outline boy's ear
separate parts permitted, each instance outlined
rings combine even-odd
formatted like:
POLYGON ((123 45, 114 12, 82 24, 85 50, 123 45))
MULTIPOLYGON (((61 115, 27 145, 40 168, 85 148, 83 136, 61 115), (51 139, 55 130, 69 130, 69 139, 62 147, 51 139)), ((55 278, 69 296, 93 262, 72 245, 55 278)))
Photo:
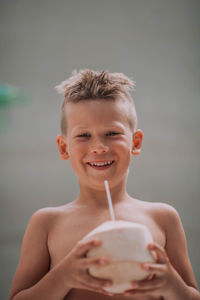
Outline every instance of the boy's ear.
POLYGON ((143 134, 142 130, 138 129, 139 130, 136 130, 133 136, 133 143, 132 154, 135 155, 139 155, 141 151, 142 144, 143 138, 143 134))
POLYGON ((56 140, 60 154, 60 158, 63 160, 67 160, 69 158, 69 154, 67 150, 67 145, 65 140, 63 136, 62 135, 58 135, 60 136, 57 136, 56 140))

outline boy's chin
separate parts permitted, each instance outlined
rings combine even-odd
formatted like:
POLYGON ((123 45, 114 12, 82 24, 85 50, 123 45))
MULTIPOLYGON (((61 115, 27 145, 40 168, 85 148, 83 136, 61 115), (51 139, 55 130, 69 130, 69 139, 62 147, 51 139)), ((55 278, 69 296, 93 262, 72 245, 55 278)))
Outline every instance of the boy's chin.
MULTIPOLYGON (((99 180, 92 180, 92 182, 88 182, 88 186, 93 189, 100 191, 105 191, 105 185, 104 181, 107 180, 109 184, 109 187, 112 188, 121 184, 123 184, 123 182, 122 178, 118 179, 119 180, 112 178, 108 178, 104 177, 106 178, 99 180)), ((126 180, 126 176, 125 179, 123 180, 126 180)))
MULTIPOLYGON (((100 181, 94 182, 90 185, 89 183, 89 185, 90 187, 100 191, 105 191, 105 187, 104 180, 100 180, 102 181, 98 180, 100 181)), ((107 180, 106 178, 105 180, 107 180)))

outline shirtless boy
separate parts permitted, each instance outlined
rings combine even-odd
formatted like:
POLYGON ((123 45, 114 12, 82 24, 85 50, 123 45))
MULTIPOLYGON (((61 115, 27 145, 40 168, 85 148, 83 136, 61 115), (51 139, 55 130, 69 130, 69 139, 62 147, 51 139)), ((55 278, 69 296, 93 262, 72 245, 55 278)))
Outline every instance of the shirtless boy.
POLYGON ((127 175, 132 156, 140 154, 143 137, 143 132, 137 128, 137 118, 134 103, 128 90, 135 85, 128 77, 121 73, 95 72, 91 70, 83 70, 78 73, 74 73, 69 79, 61 84, 58 88, 65 95, 62 107, 61 134, 57 138, 58 149, 62 160, 70 160, 73 169, 77 176, 80 188, 79 196, 73 201, 61 207, 40 209, 32 216, 24 237, 19 264, 11 288, 9 300, 47 300, 77 300, 81 299, 86 300, 132 299, 137 300, 159 299, 176 300, 196 300, 200 298, 188 254, 185 235, 179 216, 175 209, 166 204, 158 203, 149 203, 132 198, 126 191, 127 175), (157 261, 153 264, 141 264, 141 268, 148 270, 149 274, 148 279, 138 282, 132 282, 132 289, 123 294, 113 295, 103 290, 107 286, 112 285, 112 278, 98 279, 91 276, 88 271, 89 266, 95 265, 100 268, 109 263, 103 256, 96 259, 87 258, 86 255, 89 250, 100 245, 100 240, 85 242, 81 240, 86 234, 99 225, 109 219, 109 213, 104 184, 104 180, 108 180, 110 188, 116 219, 143 224, 147 226, 153 237, 154 243, 149 245, 149 251, 156 253, 157 261))

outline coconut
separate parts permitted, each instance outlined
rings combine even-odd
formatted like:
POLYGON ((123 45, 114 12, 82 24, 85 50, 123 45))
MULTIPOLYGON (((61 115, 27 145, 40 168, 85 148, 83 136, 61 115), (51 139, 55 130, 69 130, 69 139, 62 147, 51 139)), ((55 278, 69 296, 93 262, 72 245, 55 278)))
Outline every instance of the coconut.
POLYGON ((153 241, 151 234, 147 227, 143 225, 125 221, 107 221, 96 228, 86 235, 82 240, 88 241, 96 238, 102 241, 101 245, 92 249, 87 253, 87 257, 96 258, 104 257, 108 259, 108 264, 103 266, 91 266, 89 269, 89 273, 96 278, 111 279, 114 284, 110 287, 106 287, 105 290, 114 293, 121 293, 132 288, 131 281, 135 281, 142 280, 148 277, 149 273, 141 268, 141 263, 148 262, 154 262, 155 259, 151 252, 147 249, 147 244, 152 243, 153 241))

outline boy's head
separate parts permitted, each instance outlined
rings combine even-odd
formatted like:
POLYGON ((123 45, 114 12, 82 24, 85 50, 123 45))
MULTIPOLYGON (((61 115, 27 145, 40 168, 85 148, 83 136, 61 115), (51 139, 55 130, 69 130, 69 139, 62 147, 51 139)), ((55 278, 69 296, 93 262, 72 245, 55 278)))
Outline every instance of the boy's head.
POLYGON ((134 103, 132 98, 128 90, 134 89, 135 84, 132 80, 122 73, 110 73, 106 71, 99 72, 88 69, 78 71, 74 71, 71 77, 56 87, 58 92, 64 95, 64 100, 62 104, 61 113, 61 131, 64 136, 67 134, 67 127, 66 108, 68 103, 77 103, 81 101, 87 100, 92 101, 98 100, 107 101, 122 101, 127 104, 127 116, 131 129, 134 133, 137 127, 137 116, 134 103))
POLYGON ((140 152, 143 136, 142 131, 137 129, 137 118, 134 103, 128 91, 134 87, 134 83, 122 73, 95 72, 91 70, 83 70, 78 73, 74 73, 72 77, 60 84, 57 88, 60 92, 64 94, 64 100, 62 106, 61 128, 62 134, 57 137, 57 142, 61 159, 65 160, 69 158, 72 166, 79 179, 79 183, 83 183, 102 188, 102 183, 104 179, 111 180, 111 184, 118 184, 122 179, 126 181, 127 172, 131 159, 132 154, 137 156, 140 152))

